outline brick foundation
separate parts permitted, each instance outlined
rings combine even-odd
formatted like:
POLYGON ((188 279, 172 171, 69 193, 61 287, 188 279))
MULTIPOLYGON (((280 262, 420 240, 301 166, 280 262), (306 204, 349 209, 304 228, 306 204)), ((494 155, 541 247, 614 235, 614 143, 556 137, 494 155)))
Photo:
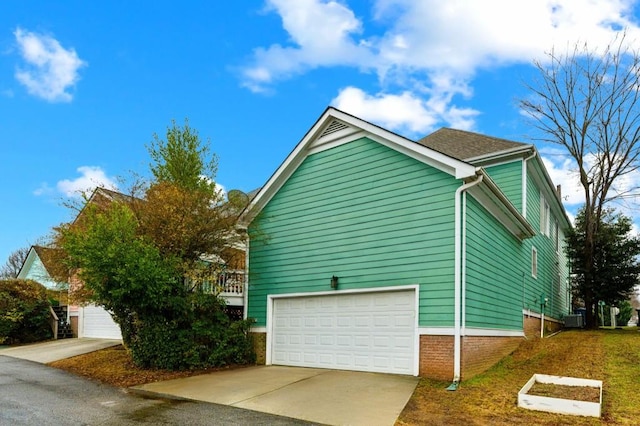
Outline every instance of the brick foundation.
POLYGON ((256 363, 259 365, 264 365, 266 362, 266 333, 251 332, 250 335, 252 339, 253 347, 254 351, 256 355, 256 363))
MULTIPOLYGON (((528 338, 535 337, 539 337, 540 333, 541 319, 536 317, 525 315, 524 318, 524 328, 525 334, 528 338)), ((562 329, 563 325, 562 323, 556 322, 545 318, 545 335, 551 334, 558 331, 562 329)))
MULTIPOLYGON (((461 379, 468 379, 483 372, 514 351, 522 341, 522 337, 465 336, 461 338, 462 349, 461 360, 461 379)), ((419 376, 440 380, 452 380, 454 373, 454 336, 445 336, 420 335, 420 347, 419 376)))
POLYGON ((482 336, 466 336, 462 338, 461 379, 468 379, 485 371, 497 363, 506 356, 512 353, 520 344, 524 339, 521 337, 504 337, 482 336))
POLYGON ((419 364, 419 376, 442 380, 451 380, 453 376, 454 366, 454 336, 448 336, 420 335, 419 364))

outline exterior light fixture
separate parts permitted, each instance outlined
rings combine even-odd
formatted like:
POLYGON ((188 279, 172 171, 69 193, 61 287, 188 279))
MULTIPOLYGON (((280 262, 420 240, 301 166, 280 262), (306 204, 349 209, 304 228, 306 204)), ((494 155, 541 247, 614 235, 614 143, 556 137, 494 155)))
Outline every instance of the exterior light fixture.
POLYGON ((334 276, 331 277, 331 288, 337 290, 338 286, 338 277, 334 275, 334 276))

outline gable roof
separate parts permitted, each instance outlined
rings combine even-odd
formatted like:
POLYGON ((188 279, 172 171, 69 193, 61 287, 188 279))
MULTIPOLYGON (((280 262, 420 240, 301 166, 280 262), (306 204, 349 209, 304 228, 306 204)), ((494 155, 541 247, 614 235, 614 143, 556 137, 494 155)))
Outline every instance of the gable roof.
POLYGON ((47 271, 51 275, 55 267, 54 263, 56 258, 55 254, 58 249, 40 246, 35 245, 31 247, 37 254, 40 260, 47 271))
POLYGON ((54 276, 61 273, 63 266, 59 263, 59 249, 34 245, 30 249, 17 275, 18 279, 26 279, 29 277, 39 282, 48 288, 53 288, 62 285, 66 285, 66 283, 56 282, 54 276), (33 277, 33 272, 34 265, 38 260, 44 269, 44 274, 40 274, 36 277, 33 277))
POLYGON ((476 168, 472 165, 430 148, 390 131, 332 107, 328 107, 284 161, 259 191, 241 215, 240 220, 245 223, 250 222, 255 216, 270 200, 308 155, 328 149, 365 137, 447 173, 458 179, 470 178, 476 175, 476 168))
POLYGON ((499 154, 506 154, 531 149, 532 145, 484 135, 472 132, 448 128, 442 128, 416 142, 419 144, 432 149, 462 161, 471 162, 489 157, 493 157, 499 154))

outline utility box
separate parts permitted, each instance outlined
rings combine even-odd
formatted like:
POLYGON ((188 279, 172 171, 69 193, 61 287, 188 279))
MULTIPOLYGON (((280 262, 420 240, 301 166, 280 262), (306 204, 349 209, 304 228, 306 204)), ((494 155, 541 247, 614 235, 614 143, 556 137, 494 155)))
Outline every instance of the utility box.
POLYGON ((580 314, 576 314, 572 315, 566 315, 564 318, 564 324, 565 328, 582 328, 584 327, 584 323, 583 316, 580 314))

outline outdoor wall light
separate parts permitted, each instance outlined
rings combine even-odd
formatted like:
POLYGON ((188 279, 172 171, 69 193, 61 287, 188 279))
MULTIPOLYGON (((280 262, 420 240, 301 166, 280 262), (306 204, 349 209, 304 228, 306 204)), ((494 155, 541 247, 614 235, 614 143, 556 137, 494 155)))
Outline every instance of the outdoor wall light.
POLYGON ((338 277, 334 275, 334 276, 331 277, 331 288, 333 289, 337 289, 338 287, 338 277))

